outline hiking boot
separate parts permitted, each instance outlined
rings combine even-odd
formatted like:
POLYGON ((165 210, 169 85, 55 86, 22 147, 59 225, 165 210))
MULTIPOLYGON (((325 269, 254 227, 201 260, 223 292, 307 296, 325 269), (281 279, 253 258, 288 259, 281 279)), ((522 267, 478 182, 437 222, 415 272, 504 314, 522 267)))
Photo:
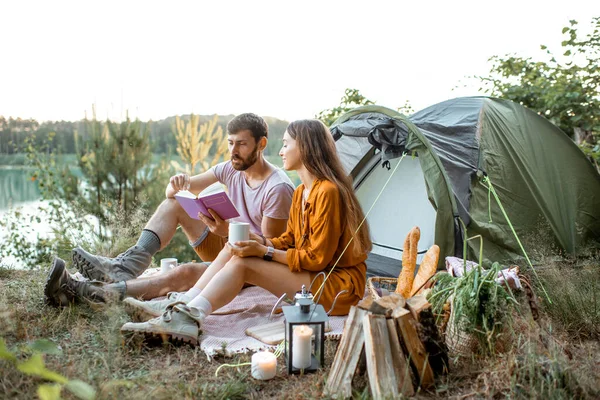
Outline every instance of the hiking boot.
POLYGON ((151 264, 152 255, 143 248, 139 246, 133 246, 113 259, 112 258, 93 255, 79 247, 75 248, 72 252, 73 264, 82 275, 91 280, 96 280, 104 282, 111 283, 133 279, 139 276, 151 264))
POLYGON ((50 305, 58 307, 65 307, 70 304, 82 301, 94 306, 98 305, 102 305, 114 298, 118 298, 119 294, 114 292, 103 289, 103 283, 99 282, 87 282, 74 280, 66 269, 64 260, 57 257, 54 260, 47 279, 44 291, 46 302, 50 305))
POLYGON ((63 290, 63 285, 71 279, 69 274, 66 269, 64 260, 57 257, 55 257, 48 275, 44 289, 45 300, 47 304, 58 307, 63 307, 75 301, 75 299, 71 292, 63 290))
POLYGON ((122 334, 143 333, 148 337, 157 336, 161 338, 163 342, 186 342, 194 346, 198 346, 198 337, 200 333, 199 329, 203 315, 198 309, 189 307, 182 302, 177 302, 170 305, 164 313, 160 316, 143 323, 126 323, 121 328, 122 334))
POLYGON ((127 298, 123 300, 126 312, 131 316, 134 321, 139 322, 143 322, 153 318, 161 316, 167 310, 168 306, 177 303, 185 302, 188 300, 185 295, 185 293, 173 292, 169 292, 166 299, 158 300, 143 301, 132 297, 127 298))

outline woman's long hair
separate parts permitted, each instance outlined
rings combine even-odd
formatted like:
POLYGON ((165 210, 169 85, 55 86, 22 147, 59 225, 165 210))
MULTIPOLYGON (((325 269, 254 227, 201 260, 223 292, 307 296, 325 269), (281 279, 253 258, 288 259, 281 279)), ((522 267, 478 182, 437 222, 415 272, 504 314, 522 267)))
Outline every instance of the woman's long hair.
MULTIPOLYGON (((338 187, 341 197, 341 221, 345 221, 353 236, 364 217, 362 209, 354 192, 351 177, 346 174, 337 153, 334 140, 328 128, 319 120, 299 120, 290 123, 287 129, 288 134, 295 140, 299 150, 301 160, 308 172, 317 178, 331 181, 338 187)), ((365 221, 354 239, 353 250, 358 253, 368 253, 372 247, 368 225, 365 221)))

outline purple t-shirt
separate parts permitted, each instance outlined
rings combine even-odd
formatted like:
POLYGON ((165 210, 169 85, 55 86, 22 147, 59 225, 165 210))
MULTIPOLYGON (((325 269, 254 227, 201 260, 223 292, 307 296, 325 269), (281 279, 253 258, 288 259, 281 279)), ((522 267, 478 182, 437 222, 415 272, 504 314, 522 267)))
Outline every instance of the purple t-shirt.
POLYGON ((247 184, 243 172, 234 169, 230 160, 217 164, 211 168, 219 182, 227 186, 228 194, 240 214, 236 221, 250 223, 250 229, 257 234, 262 234, 261 223, 264 216, 276 219, 288 219, 294 190, 294 185, 284 171, 270 164, 275 169, 271 175, 257 187, 252 188, 247 184))

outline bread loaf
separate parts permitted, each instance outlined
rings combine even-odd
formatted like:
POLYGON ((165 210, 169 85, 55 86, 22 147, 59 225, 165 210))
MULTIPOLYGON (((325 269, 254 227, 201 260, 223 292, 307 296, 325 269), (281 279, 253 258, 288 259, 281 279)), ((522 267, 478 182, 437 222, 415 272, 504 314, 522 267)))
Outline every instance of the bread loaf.
POLYGON ((396 293, 402 294, 405 298, 409 298, 414 279, 414 274, 416 266, 416 261, 418 249, 418 242, 420 238, 420 228, 416 226, 411 229, 405 240, 402 258, 402 269, 397 281, 396 293))
POLYGON ((421 286, 432 276, 436 273, 440 250, 439 246, 435 245, 431 246, 425 254, 420 265, 416 276, 414 280, 410 295, 411 297, 422 290, 421 286))

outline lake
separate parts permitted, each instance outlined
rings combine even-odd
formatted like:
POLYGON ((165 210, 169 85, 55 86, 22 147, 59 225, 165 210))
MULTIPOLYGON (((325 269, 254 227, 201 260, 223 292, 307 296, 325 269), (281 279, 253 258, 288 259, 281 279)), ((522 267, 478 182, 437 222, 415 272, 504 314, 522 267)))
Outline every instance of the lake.
MULTIPOLYGON (((39 207, 47 203, 42 201, 40 191, 36 182, 31 180, 31 170, 27 168, 18 166, 0 166, 0 220, 6 220, 11 209, 20 208, 23 215, 39 215, 39 207)), ((33 241, 38 234, 43 237, 47 237, 51 231, 43 220, 39 223, 34 221, 31 225, 33 228, 34 233, 26 236, 29 241, 33 241)), ((3 254, 0 254, 0 264, 20 268, 25 267, 12 257, 7 257, 3 254)), ((10 233, 3 229, 0 233, 0 240, 4 240, 10 233)))
POLYGON ((31 170, 25 167, 11 166, 0 166, 0 213, 6 212, 12 204, 13 207, 22 204, 38 200, 40 199, 40 191, 36 182, 31 180, 31 170))

